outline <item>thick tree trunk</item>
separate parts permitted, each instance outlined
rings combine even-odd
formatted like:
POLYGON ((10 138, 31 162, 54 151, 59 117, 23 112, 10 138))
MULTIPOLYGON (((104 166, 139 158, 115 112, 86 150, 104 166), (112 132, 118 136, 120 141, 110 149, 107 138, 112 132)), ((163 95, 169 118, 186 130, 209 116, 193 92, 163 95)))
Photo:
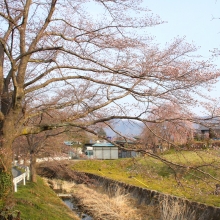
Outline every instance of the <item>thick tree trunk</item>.
POLYGON ((37 182, 36 167, 36 156, 34 152, 32 153, 31 151, 30 158, 30 169, 31 181, 33 182, 37 182))
POLYGON ((12 154, 13 154, 12 148, 12 144, 14 139, 14 124, 12 115, 8 114, 10 115, 6 116, 4 121, 2 125, 2 129, 0 135, 0 186, 0 198, 3 202, 3 206, 8 207, 10 207, 12 203, 13 182, 11 181, 13 180, 12 173, 12 166, 13 158, 12 154))

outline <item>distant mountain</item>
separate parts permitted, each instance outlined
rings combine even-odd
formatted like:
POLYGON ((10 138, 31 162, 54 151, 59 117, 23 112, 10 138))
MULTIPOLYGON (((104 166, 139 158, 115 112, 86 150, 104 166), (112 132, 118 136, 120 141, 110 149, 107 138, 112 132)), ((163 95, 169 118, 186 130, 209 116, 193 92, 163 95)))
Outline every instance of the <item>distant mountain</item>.
MULTIPOLYGON (((139 136, 141 133, 143 128, 143 124, 141 122, 137 122, 129 120, 113 120, 112 124, 114 129, 115 130, 119 133, 123 135, 128 137, 132 137, 139 136)), ((109 128, 105 128, 105 133, 106 131, 107 136, 114 137, 118 136, 118 134, 113 131, 109 128)))

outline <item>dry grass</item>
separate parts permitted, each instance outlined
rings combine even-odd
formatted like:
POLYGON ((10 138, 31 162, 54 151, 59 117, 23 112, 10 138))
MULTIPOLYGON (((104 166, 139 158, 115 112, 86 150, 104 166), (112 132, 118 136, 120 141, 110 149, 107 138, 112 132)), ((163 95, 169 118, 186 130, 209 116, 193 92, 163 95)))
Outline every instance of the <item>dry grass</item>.
POLYGON ((167 197, 160 202, 159 208, 160 206, 161 220, 196 220, 195 213, 194 211, 189 209, 184 201, 180 200, 169 200, 167 197))
POLYGON ((100 189, 94 188, 96 189, 89 188, 82 184, 77 185, 72 182, 56 179, 50 180, 52 179, 43 178, 48 185, 48 182, 54 186, 53 188, 56 190, 58 185, 62 182, 62 187, 65 192, 72 194, 83 211, 94 217, 94 219, 115 220, 125 220, 129 219, 134 220, 154 220, 158 219, 163 220, 195 220, 195 213, 187 207, 185 202, 181 200, 172 200, 167 197, 163 198, 158 207, 157 206, 137 205, 135 200, 124 194, 120 189, 116 189, 112 197, 112 191, 107 194, 100 189))
POLYGON ((110 197, 105 194, 89 188, 83 185, 77 185, 74 191, 74 196, 78 203, 83 209, 85 211, 96 219, 115 220, 125 220, 129 219, 136 220, 148 220, 152 219, 156 220, 157 218, 155 217, 156 213, 155 208, 151 206, 150 207, 144 206, 145 207, 136 206, 135 202, 129 199, 127 195, 122 195, 119 190, 116 191, 114 196, 110 197))
POLYGON ((64 192, 69 193, 71 193, 72 192, 75 185, 76 185, 75 183, 71 181, 67 181, 58 179, 50 179, 43 177, 45 178, 41 178, 44 180, 45 184, 46 184, 52 188, 54 189, 52 190, 56 190, 60 189, 60 185, 61 187, 62 188, 64 192))
POLYGON ((107 194, 99 188, 92 189, 87 187, 83 184, 77 185, 72 182, 67 181, 63 181, 56 179, 51 180, 44 178, 45 183, 51 182, 55 190, 57 185, 62 181, 63 190, 68 193, 72 193, 79 206, 81 207, 83 211, 94 217, 94 219, 115 220, 125 220, 129 219, 134 220, 158 220, 156 219, 165 220, 195 220, 195 213, 187 207, 185 202, 181 200, 172 200, 167 197, 163 198, 158 207, 157 206, 137 205, 135 200, 124 194, 120 189, 116 189, 114 193, 110 192, 107 194))

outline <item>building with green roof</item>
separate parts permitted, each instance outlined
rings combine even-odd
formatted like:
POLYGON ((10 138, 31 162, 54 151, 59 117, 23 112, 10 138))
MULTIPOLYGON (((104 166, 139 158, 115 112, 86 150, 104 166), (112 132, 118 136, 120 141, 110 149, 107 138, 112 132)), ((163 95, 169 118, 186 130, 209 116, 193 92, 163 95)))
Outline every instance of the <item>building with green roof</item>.
POLYGON ((118 159, 118 147, 110 143, 106 142, 102 142, 100 143, 96 143, 89 147, 87 147, 86 153, 89 158, 98 159, 118 159))

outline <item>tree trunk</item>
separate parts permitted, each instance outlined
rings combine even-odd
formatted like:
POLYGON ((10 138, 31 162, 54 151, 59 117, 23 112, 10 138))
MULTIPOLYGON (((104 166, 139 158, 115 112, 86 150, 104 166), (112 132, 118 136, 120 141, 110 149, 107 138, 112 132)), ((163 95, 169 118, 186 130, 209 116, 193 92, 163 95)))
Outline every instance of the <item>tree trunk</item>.
POLYGON ((13 183, 12 168, 13 156, 12 145, 14 138, 14 124, 12 115, 8 114, 10 115, 6 116, 4 121, 2 124, 2 129, 0 135, 0 198, 3 202, 3 206, 9 208, 13 203, 12 204, 13 192, 13 183))
POLYGON ((37 182, 36 167, 36 156, 34 152, 31 152, 30 157, 30 169, 31 181, 33 182, 37 182))

